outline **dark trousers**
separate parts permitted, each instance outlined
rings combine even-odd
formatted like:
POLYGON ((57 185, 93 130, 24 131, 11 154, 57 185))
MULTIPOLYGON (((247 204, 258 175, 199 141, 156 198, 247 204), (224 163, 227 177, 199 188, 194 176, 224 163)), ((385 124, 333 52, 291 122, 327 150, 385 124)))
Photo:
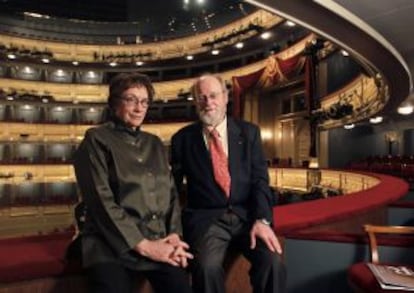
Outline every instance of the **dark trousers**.
POLYGON ((106 263, 93 266, 87 270, 88 274, 88 279, 90 292, 97 293, 130 293, 134 291, 134 288, 138 274, 141 274, 148 279, 155 293, 163 293, 167 292, 176 293, 191 293, 192 291, 189 284, 189 278, 185 270, 166 264, 160 264, 160 269, 145 271, 137 271, 129 269, 116 263, 106 263))
POLYGON ((250 238, 249 233, 251 227, 244 222, 236 215, 232 213, 226 213, 208 229, 207 233, 205 234, 197 241, 195 249, 195 259, 192 265, 193 273, 193 290, 197 293, 225 293, 223 262, 228 248, 238 250, 248 259, 251 264, 251 268, 249 272, 251 283, 253 287, 254 293, 280 293, 285 292, 286 280, 286 274, 284 265, 281 260, 279 255, 270 251, 262 241, 257 239, 256 249, 250 249, 250 238))

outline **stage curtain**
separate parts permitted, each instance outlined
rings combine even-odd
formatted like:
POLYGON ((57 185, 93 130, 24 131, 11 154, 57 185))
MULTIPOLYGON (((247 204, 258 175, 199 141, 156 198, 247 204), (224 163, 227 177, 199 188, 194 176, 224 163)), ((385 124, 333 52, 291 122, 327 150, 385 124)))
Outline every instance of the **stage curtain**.
POLYGON ((305 58, 301 53, 292 57, 283 60, 274 55, 268 57, 263 68, 249 74, 241 76, 236 76, 232 77, 233 95, 233 116, 240 118, 242 113, 244 112, 244 103, 245 95, 250 91, 263 89, 274 86, 280 82, 284 82, 296 76, 303 71, 305 60, 305 58))

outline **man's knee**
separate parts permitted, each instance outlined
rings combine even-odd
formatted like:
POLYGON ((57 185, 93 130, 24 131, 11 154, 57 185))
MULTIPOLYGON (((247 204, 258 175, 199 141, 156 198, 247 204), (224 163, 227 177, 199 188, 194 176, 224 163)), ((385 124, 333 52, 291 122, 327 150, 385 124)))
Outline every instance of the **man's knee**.
POLYGON ((267 276, 265 275, 273 276, 276 280, 284 278, 285 272, 285 266, 281 257, 282 256, 267 249, 263 249, 255 253, 255 257, 250 259, 252 266, 250 272, 251 276, 262 275, 267 276))
POLYGON ((194 267, 196 271, 197 272, 207 276, 210 275, 214 275, 219 274, 223 272, 222 261, 212 256, 213 257, 206 257, 195 260, 194 267))

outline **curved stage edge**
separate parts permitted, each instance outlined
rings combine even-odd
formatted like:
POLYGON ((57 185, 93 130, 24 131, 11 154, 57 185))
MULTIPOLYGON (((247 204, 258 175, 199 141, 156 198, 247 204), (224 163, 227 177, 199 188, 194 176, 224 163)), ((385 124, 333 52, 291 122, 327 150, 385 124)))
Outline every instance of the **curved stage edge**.
POLYGON ((386 211, 387 205, 397 200, 407 194, 409 187, 408 183, 399 178, 381 174, 362 172, 353 172, 345 171, 333 171, 357 175, 364 177, 368 176, 374 179, 378 179, 378 183, 366 189, 338 196, 278 206, 274 207, 274 220, 276 233, 283 235, 305 230, 314 232, 318 231, 329 230, 340 231, 345 233, 350 232, 362 232, 362 225, 366 223, 383 224, 386 222, 386 211))

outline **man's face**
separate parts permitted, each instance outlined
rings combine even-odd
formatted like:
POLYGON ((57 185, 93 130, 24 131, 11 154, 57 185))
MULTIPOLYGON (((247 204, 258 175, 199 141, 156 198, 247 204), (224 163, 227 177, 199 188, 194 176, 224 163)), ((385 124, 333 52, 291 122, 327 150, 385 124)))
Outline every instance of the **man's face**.
POLYGON ((225 116, 227 107, 228 99, 227 91, 223 89, 221 84, 215 77, 211 76, 206 76, 199 81, 198 88, 198 94, 195 98, 196 106, 200 119, 205 125, 215 127, 221 122, 222 122, 225 116))
POLYGON ((143 86, 139 86, 130 88, 124 91, 119 102, 116 107, 115 112, 116 116, 123 121, 126 125, 135 129, 141 125, 144 119, 149 106, 149 99, 147 89, 143 86))

